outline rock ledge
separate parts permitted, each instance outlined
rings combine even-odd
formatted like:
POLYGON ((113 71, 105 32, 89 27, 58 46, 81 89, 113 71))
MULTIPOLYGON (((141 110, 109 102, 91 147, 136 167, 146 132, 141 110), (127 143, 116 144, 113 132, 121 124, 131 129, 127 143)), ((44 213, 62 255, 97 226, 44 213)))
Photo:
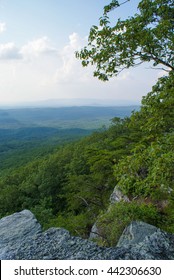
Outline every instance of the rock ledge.
POLYGON ((124 231, 116 247, 110 248, 105 248, 97 246, 94 242, 77 237, 71 236, 67 230, 60 228, 51 228, 43 233, 40 225, 32 213, 27 210, 22 210, 24 211, 2 218, 0 221, 0 260, 7 260, 63 260, 67 259, 78 260, 123 260, 127 259, 132 260, 150 259, 157 260, 174 260, 174 235, 169 234, 151 225, 141 222, 132 222, 124 231))

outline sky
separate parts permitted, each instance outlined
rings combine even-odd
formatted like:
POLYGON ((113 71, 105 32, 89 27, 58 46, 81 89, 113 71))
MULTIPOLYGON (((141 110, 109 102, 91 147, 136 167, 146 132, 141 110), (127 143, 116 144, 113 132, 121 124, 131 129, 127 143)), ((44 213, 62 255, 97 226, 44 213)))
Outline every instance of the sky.
MULTIPOLYGON (((103 7, 111 1, 107 0, 20 0, 0 0, 0 105, 36 102, 53 99, 81 99, 110 100, 111 102, 138 104, 141 100, 142 96, 146 95, 162 73, 160 70, 152 70, 147 63, 139 67, 123 71, 118 77, 114 77, 108 82, 103 82, 93 77, 93 67, 82 68, 80 61, 76 59, 74 53, 86 45, 90 27, 98 24, 98 19, 102 15, 103 7)), ((122 6, 119 10, 119 17, 125 18, 137 11, 136 7, 139 0, 132 0, 127 4, 122 6)), ((110 16, 114 22, 117 18, 113 11, 110 16)))

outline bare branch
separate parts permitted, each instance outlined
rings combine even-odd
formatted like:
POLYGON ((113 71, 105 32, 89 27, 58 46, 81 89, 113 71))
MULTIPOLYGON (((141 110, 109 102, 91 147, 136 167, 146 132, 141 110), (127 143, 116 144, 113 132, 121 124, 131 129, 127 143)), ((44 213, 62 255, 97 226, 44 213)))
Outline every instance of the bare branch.
POLYGON ((169 73, 171 70, 168 70, 162 67, 146 67, 146 69, 160 70, 164 71, 169 73))
POLYGON ((131 0, 127 0, 123 2, 119 5, 119 6, 123 5, 130 1, 131 0))

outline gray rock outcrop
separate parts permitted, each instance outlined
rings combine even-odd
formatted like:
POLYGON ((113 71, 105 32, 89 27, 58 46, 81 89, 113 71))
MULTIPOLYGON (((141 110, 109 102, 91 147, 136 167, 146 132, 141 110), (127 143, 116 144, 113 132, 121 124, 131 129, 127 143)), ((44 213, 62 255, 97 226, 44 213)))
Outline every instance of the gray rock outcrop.
POLYGON ((20 247, 21 242, 24 242, 28 240, 32 237, 42 232, 41 227, 40 225, 31 212, 27 210, 23 210, 22 212, 16 213, 12 215, 5 217, 0 220, 0 259, 6 259, 10 258, 10 254, 14 251, 19 249, 21 246, 20 247))
MULTIPOLYGON (((121 201, 128 202, 130 202, 129 198, 127 197, 129 196, 124 195, 120 189, 119 186, 115 186, 115 187, 111 195, 110 196, 110 207, 113 204, 117 203, 121 201)), ((100 239, 100 231, 97 225, 97 220, 92 227, 91 230, 89 237, 91 239, 100 239)))
POLYGON ((117 246, 119 248, 128 248, 130 251, 127 257, 132 256, 132 259, 142 259, 144 255, 144 259, 162 260, 169 259, 174 259, 174 235, 165 232, 152 225, 146 224, 148 223, 134 221, 123 231, 122 235, 119 240, 117 246))
POLYGON ((126 227, 121 236, 117 244, 117 246, 122 247, 120 246, 135 245, 145 240, 147 236, 152 235, 157 232, 158 229, 154 226, 140 221, 140 222, 133 221, 128 227, 126 227))
POLYGON ((100 237, 99 230, 97 226, 97 223, 94 223, 91 229, 91 231, 89 237, 91 239, 101 238, 100 237))
POLYGON ((42 233, 41 227, 31 212, 25 209, 24 211, 5 217, 0 220, 0 259, 9 260, 7 259, 20 260, 24 259, 35 260, 55 260, 53 259, 62 260, 68 259, 77 260, 95 260, 100 259, 111 260, 121 260, 128 259, 132 260, 145 259, 152 259, 156 260, 163 259, 174 259, 174 235, 168 234, 153 226, 140 222, 133 222, 130 226, 125 229, 122 236, 119 241, 118 246, 111 248, 105 248, 97 246, 94 242, 77 237, 71 236, 67 230, 60 228, 52 228, 42 233))
POLYGON ((120 189, 119 190, 119 186, 115 186, 114 190, 111 195, 110 198, 110 202, 111 204, 116 203, 121 201, 130 202, 129 198, 125 195, 124 195, 120 189))

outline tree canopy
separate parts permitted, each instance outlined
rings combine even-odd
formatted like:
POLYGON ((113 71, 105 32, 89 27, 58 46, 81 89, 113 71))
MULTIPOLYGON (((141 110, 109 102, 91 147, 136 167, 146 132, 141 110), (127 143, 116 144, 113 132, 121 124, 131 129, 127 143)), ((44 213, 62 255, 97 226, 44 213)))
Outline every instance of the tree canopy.
POLYGON ((94 75, 100 79, 105 81, 112 77, 117 75, 124 69, 136 66, 144 62, 148 62, 152 61, 154 67, 158 66, 168 71, 174 70, 174 4, 173 0, 143 0, 139 2, 137 9, 138 12, 135 15, 123 20, 120 17, 112 27, 109 15, 110 11, 115 9, 119 12, 118 8, 132 0, 124 0, 120 1, 112 0, 110 4, 104 7, 103 15, 99 20, 99 26, 92 26, 88 39, 88 45, 78 52, 76 52, 76 57, 82 60, 82 65, 86 66, 90 64, 97 66, 94 75))

